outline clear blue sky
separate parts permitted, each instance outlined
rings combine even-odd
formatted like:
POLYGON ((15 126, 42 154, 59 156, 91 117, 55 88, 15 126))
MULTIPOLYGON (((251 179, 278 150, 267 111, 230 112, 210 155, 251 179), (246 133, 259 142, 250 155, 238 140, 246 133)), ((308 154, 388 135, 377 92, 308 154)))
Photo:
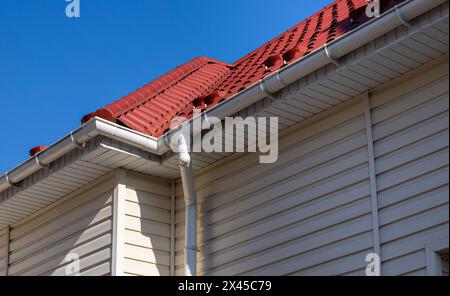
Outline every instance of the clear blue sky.
POLYGON ((67 18, 65 14, 66 0, 0 0, 0 107, 2 119, 0 130, 0 174, 11 169, 28 158, 28 150, 33 146, 50 144, 79 126, 81 117, 129 93, 169 70, 197 56, 206 56, 228 62, 233 62, 332 2, 328 0, 129 0, 81 0, 81 17, 77 19, 67 18))

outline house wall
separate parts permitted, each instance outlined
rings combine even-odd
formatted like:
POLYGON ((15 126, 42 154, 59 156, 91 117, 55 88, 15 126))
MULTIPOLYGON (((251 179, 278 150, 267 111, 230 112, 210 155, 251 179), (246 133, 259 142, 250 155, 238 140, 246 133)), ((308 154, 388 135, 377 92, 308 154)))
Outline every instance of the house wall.
POLYGON ((449 94, 448 59, 439 62, 416 75, 410 75, 399 81, 374 91, 371 99, 379 208, 380 218, 380 234, 383 263, 383 274, 388 275, 422 275, 426 275, 425 244, 449 237, 449 183, 448 169, 449 157, 448 153, 449 137, 448 129, 449 121, 449 94))
MULTIPOLYGON (((449 239, 448 181, 448 55, 373 91, 368 95, 355 98, 290 129, 281 136, 279 161, 274 164, 259 164, 257 154, 236 154, 198 173, 196 179, 199 200, 198 255, 198 270, 200 275, 363 275, 366 265, 365 258, 368 253, 381 250, 382 275, 422 274, 426 273, 425 245, 436 240, 449 239)), ((178 181, 176 189, 176 274, 183 275, 184 209, 181 186, 178 181)))
MULTIPOLYGON (((111 273, 112 205, 114 179, 110 175, 100 179, 81 190, 66 197, 46 208, 11 226, 10 230, 8 275, 65 275, 71 260, 71 254, 76 254, 80 259, 80 275, 107 275, 111 273)), ((4 251, 5 245, 5 230, 0 236, 0 249, 4 251)), ((1 251, 0 256, 0 271, 5 268, 4 262, 5 252, 1 251)))
POLYGON ((117 172, 122 175, 118 182, 124 186, 119 192, 118 198, 121 209, 118 214, 122 221, 117 225, 118 237, 122 237, 119 241, 117 260, 119 266, 115 274, 120 275, 170 275, 171 227, 171 182, 167 180, 146 176, 130 172, 119 171, 117 172))
MULTIPOLYGON (((366 265, 365 258, 368 253, 380 251, 383 275, 423 275, 427 274, 426 246, 437 241, 449 241, 448 181, 448 55, 398 79, 319 114, 281 133, 279 160, 273 164, 259 164, 259 154, 236 154, 198 172, 196 178, 199 202, 198 241, 198 275, 363 275, 366 265)), ((183 275, 184 221, 184 202, 180 183, 142 175, 119 169, 10 227, 8 275, 64 275, 69 264, 65 257, 73 252, 80 255, 81 275, 183 275)), ((3 229, 0 233, 0 275, 5 272, 7 232, 3 229)))

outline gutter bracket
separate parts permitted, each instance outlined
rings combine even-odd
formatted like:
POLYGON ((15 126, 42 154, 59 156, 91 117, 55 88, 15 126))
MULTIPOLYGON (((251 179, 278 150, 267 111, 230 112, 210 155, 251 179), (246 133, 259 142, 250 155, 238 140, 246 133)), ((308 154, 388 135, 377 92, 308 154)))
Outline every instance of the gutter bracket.
POLYGON ((41 163, 38 156, 37 157, 36 155, 35 160, 38 166, 42 169, 48 170, 49 169, 49 165, 45 165, 41 163))
POLYGON ((339 66, 340 66, 340 61, 339 63, 338 59, 332 57, 331 54, 329 50, 328 44, 325 44, 324 48, 325 52, 325 53, 328 58, 334 65, 339 66))
POLYGON ((402 15, 399 9, 398 4, 395 8, 396 14, 401 23, 405 26, 410 29, 413 27, 411 23, 406 20, 402 15))
POLYGON ((261 78, 259 85, 260 83, 260 87, 263 93, 273 101, 277 100, 276 99, 276 98, 273 93, 269 92, 266 88, 264 84, 264 80, 262 79, 261 78))
POLYGON ((74 136, 72 131, 70 134, 70 136, 71 142, 77 147, 82 150, 85 150, 85 145, 80 143, 76 141, 74 136))
POLYGON ((11 180, 9 178, 8 173, 6 173, 5 176, 6 181, 11 187, 19 189, 21 188, 21 186, 15 183, 11 182, 11 180))
POLYGON ((280 75, 280 71, 277 71, 276 76, 277 81, 284 87, 282 88, 289 86, 289 84, 283 81, 280 75))
POLYGON ((185 247, 185 249, 190 251, 194 251, 198 253, 200 253, 200 248, 199 250, 198 246, 194 246, 190 247, 185 247))

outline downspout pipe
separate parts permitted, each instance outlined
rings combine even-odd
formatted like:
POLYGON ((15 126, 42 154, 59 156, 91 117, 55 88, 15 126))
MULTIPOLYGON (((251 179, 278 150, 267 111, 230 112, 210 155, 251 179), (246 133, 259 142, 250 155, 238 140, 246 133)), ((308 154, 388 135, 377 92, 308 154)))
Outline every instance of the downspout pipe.
POLYGON ((47 168, 49 164, 73 150, 77 148, 82 148, 86 142, 95 137, 101 135, 123 142, 130 144, 157 155, 162 155, 171 149, 165 143, 164 139, 157 139, 110 122, 100 118, 95 117, 79 128, 28 160, 0 177, 0 192, 1 192, 12 186, 14 187, 21 181, 27 177, 43 168, 47 168))
POLYGON ((196 276, 197 274, 196 266, 197 262, 197 196, 195 186, 194 172, 191 164, 191 160, 185 136, 182 133, 178 138, 178 142, 179 164, 183 190, 185 205, 185 251, 184 262, 185 276, 196 276))

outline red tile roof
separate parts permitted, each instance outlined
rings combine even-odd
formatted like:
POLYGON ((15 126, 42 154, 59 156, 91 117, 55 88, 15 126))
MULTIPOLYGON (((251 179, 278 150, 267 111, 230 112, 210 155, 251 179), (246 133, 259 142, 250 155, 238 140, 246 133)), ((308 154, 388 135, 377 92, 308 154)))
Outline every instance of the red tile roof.
MULTIPOLYGON (((171 119, 177 116, 191 117, 194 106, 207 109, 234 95, 287 64, 291 63, 327 44, 369 20, 365 13, 367 0, 338 0, 264 45, 232 64, 228 64, 204 57, 197 58, 173 70, 134 92, 105 107, 83 117, 83 123, 96 116, 125 125, 133 129, 155 137, 160 137, 169 129, 171 119)), ((381 0, 381 7, 383 12, 405 0, 381 0)))

